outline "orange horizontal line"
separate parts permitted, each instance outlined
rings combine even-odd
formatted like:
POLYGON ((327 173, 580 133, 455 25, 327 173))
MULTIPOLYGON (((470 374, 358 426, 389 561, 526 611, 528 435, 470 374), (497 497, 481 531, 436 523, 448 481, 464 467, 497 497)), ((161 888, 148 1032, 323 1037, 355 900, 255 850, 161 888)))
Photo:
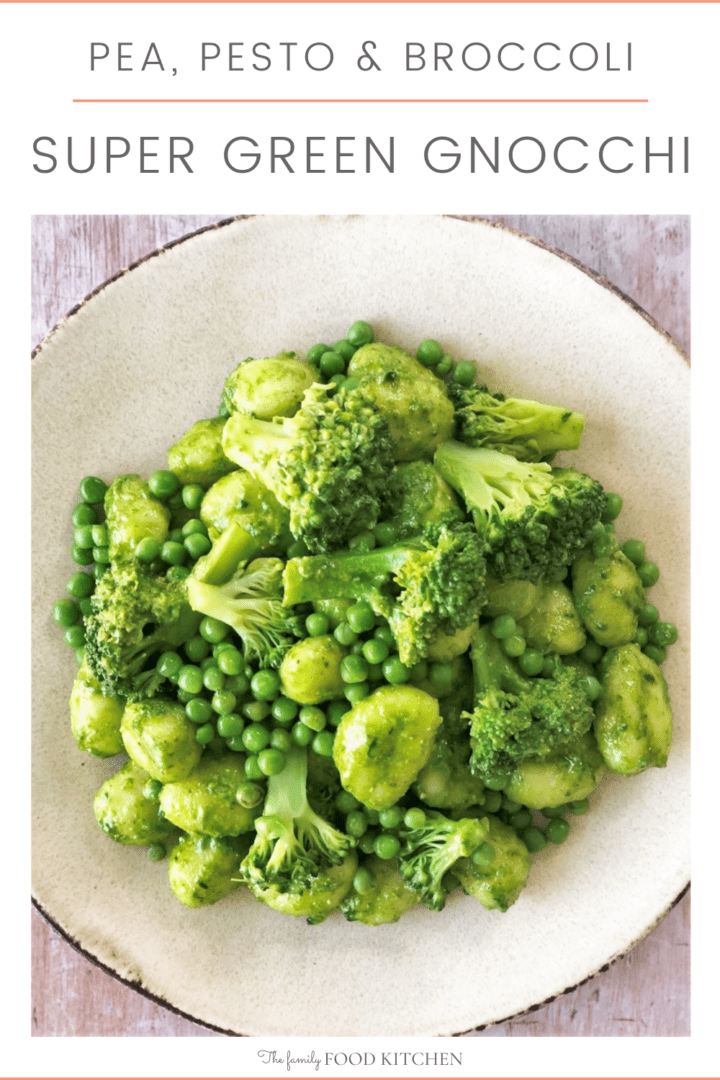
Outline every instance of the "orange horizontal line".
POLYGON ((531 98, 526 99, 516 98, 503 99, 499 98, 476 99, 422 98, 413 99, 407 98, 388 99, 378 98, 358 98, 342 99, 320 98, 266 98, 219 98, 215 99, 205 98, 145 99, 136 98, 126 99, 75 98, 72 103, 99 103, 103 104, 116 103, 236 103, 249 104, 272 103, 340 103, 344 104, 353 103, 450 103, 454 104, 471 103, 648 103, 650 99, 573 99, 565 98, 553 99, 531 98))

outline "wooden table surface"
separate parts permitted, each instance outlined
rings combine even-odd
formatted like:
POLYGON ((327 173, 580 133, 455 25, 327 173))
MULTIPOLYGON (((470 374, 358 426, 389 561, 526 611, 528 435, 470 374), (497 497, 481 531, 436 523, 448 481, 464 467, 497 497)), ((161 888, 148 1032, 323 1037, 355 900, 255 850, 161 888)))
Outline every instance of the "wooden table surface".
MULTIPOLYGON (((690 901, 688 892, 655 928, 632 952, 586 984, 533 1012, 467 1036, 480 1038, 530 1036, 688 1036, 690 1032, 690 901)), ((690 224, 688 216, 513 216, 493 218, 564 251, 607 278, 648 312, 689 355, 690 315, 690 224)), ((225 213, 201 216, 41 216, 33 219, 31 348, 37 345, 51 327, 93 288, 146 253, 207 224, 234 215, 225 213)), ((172 1013, 118 982, 81 956, 32 909, 32 1036, 154 1036, 225 1037, 172 1013)))

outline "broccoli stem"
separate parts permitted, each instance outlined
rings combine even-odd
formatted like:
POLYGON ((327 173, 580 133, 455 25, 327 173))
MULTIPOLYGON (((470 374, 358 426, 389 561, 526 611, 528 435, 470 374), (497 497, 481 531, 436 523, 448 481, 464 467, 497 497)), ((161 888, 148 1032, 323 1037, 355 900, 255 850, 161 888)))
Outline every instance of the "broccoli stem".
POLYGON ((254 559, 261 549, 260 543, 240 525, 236 522, 231 522, 214 543, 209 553, 197 562, 193 571, 193 576, 206 585, 222 585, 227 583, 236 571, 240 563, 254 559))
POLYGON ((357 599, 375 593, 384 585, 388 583, 414 550, 422 550, 422 546, 407 541, 362 553, 344 552, 331 556, 318 555, 291 559, 287 562, 283 576, 284 588, 284 604, 291 605, 321 599, 344 598, 357 599))
POLYGON ((491 633, 488 626, 482 626, 476 635, 471 645, 470 652, 476 696, 493 687, 497 687, 505 693, 519 694, 530 686, 530 680, 521 673, 516 665, 503 651, 498 640, 491 633))

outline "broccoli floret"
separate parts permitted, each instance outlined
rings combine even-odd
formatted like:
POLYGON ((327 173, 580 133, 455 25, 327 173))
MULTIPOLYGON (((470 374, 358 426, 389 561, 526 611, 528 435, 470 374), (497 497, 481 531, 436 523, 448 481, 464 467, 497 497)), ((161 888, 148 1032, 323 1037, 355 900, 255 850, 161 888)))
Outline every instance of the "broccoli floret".
POLYGON ((489 573, 500 581, 523 579, 535 582, 562 580, 567 568, 587 543, 605 508, 606 498, 601 485, 592 478, 573 469, 552 468, 545 462, 526 463, 494 450, 469 447, 451 439, 436 451, 434 462, 440 473, 463 497, 477 529, 485 542, 489 573))
POLYGON ((188 603, 184 581, 171 581, 155 574, 134 560, 111 565, 98 581, 91 603, 91 613, 85 621, 85 657, 102 693, 112 697, 121 697, 131 702, 153 697, 163 686, 165 679, 156 669, 155 665, 160 653, 177 649, 197 633, 201 617, 188 603))
POLYGON ((300 408, 293 417, 262 420, 238 412, 229 417, 224 429, 223 448, 225 455, 263 482, 290 512, 290 527, 294 536, 305 541, 310 551, 319 552, 341 547, 355 534, 374 525, 380 515, 393 462, 393 453, 387 420, 360 396, 341 392, 331 398, 333 387, 315 384, 306 391, 300 408))
POLYGON ((595 714, 585 690, 582 673, 576 668, 564 665, 558 657, 548 677, 529 677, 523 674, 516 662, 506 655, 487 625, 481 627, 471 647, 476 697, 473 711, 469 713, 472 754, 470 761, 472 771, 484 782, 496 787, 502 786, 520 763, 530 758, 545 756, 558 746, 572 742, 591 728, 595 714))
POLYGON ((428 527, 420 537, 366 552, 342 552, 331 556, 319 555, 289 559, 284 571, 285 603, 292 604, 332 597, 348 597, 367 600, 376 613, 387 618, 398 644, 400 659, 409 666, 422 660, 438 631, 453 632, 464 628, 476 619, 485 601, 483 544, 470 523, 453 523, 428 527))
POLYGON ((424 823, 417 828, 404 828, 400 830, 401 847, 399 857, 399 870, 406 887, 419 894, 423 903, 432 910, 443 910, 449 890, 448 883, 442 881, 458 859, 470 855, 484 840, 488 831, 487 819, 464 818, 456 821, 446 817, 438 811, 427 811, 424 823))
POLYGON ((197 573, 199 563, 185 582, 189 603, 194 610, 229 625, 241 639, 246 660, 258 660, 263 667, 278 667, 286 653, 301 634, 300 624, 292 611, 283 605, 282 575, 284 563, 278 558, 260 558, 250 562, 238 561, 229 579, 222 581, 203 579, 202 569, 197 573))
MULTIPOLYGON (((342 866, 354 853, 355 841, 318 815, 309 804, 307 792, 307 749, 294 746, 287 754, 287 763, 282 772, 269 778, 263 814, 255 820, 256 837, 240 869, 242 876, 256 895, 267 901, 277 895, 290 894, 299 898, 311 893, 319 904, 319 886, 332 868, 342 866)), ((349 891, 351 878, 345 890, 349 891)))
POLYGON ((462 520, 464 515, 456 494, 429 461, 421 461, 399 463, 390 475, 388 485, 388 504, 391 515, 384 520, 394 529, 397 540, 417 535, 429 524, 439 524, 453 520, 462 520))
POLYGON ((584 427, 584 416, 562 407, 491 393, 486 386, 467 387, 451 382, 448 387, 449 396, 455 407, 455 438, 472 447, 487 447, 513 456, 519 460, 533 462, 551 459, 557 451, 573 450, 579 447, 584 427))

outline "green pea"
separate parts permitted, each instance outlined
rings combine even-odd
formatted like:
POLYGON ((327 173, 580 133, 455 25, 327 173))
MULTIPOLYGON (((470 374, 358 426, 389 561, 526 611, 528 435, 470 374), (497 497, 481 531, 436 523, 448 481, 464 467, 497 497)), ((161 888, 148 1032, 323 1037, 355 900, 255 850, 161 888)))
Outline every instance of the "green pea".
POLYGON ((273 776, 277 775, 283 771, 287 763, 287 757, 280 749, 269 747, 258 753, 258 765, 263 774, 267 776, 273 776))
POLYGON ((67 627, 64 631, 64 639, 67 645, 74 649, 82 648, 85 644, 85 633, 83 623, 78 623, 67 627))
POLYGON ((537 853, 545 848, 548 844, 548 840, 543 830, 536 826, 531 826, 524 830, 521 837, 531 855, 537 853))
POLYGON ((92 525, 98 522, 98 515, 96 509, 86 502, 81 502, 74 507, 71 515, 71 519, 73 526, 79 526, 88 524, 92 525))
POLYGON ((242 674, 244 667, 244 659, 241 652, 235 647, 231 645, 223 650, 217 655, 217 665, 219 669, 223 674, 232 676, 242 674))
POLYGON ((327 730, 323 730, 315 735, 312 741, 311 746, 313 751, 320 756, 330 758, 333 754, 334 742, 335 736, 334 732, 327 730))
POLYGON ((241 708, 242 714, 253 723, 260 723, 268 718, 271 714, 271 706, 269 702, 263 700, 255 699, 253 700, 244 702, 241 708))
POLYGON ((252 694, 257 700, 266 701, 272 701, 277 697, 280 691, 280 677, 277 671, 270 669, 263 669, 255 674, 251 680, 250 687, 252 694))
POLYGON ((643 650, 644 654, 648 656, 655 664, 660 665, 666 660, 666 648, 663 646, 657 646, 649 643, 643 650))
POLYGON ((589 701, 592 702, 596 701, 602 691, 602 687, 599 681, 593 676, 588 675, 583 677, 580 681, 583 689, 589 701))
POLYGON ((367 867, 363 866, 358 868, 353 879, 353 888, 356 893, 360 895, 364 895, 370 892, 373 888, 375 884, 375 879, 371 871, 367 867))
POLYGON ((335 806, 339 812, 346 815, 358 809, 360 804, 356 798, 350 793, 342 789, 335 798, 335 806))
POLYGON ((185 712, 188 718, 193 722, 199 724, 203 724, 208 723, 211 719, 213 711, 210 702, 205 698, 197 696, 190 699, 185 705, 185 712))
POLYGON ((678 638, 678 628, 673 624, 665 622, 656 622, 648 629, 648 637, 651 644, 664 647, 674 644, 678 638))
POLYGON ((554 818, 549 821, 545 830, 547 838, 552 844, 560 844, 564 842, 569 834, 570 828, 569 822, 563 818, 554 818))
POLYGON ((351 646, 357 639, 357 633, 350 627, 349 623, 343 621, 337 626, 333 632, 333 636, 339 644, 345 647, 351 646))
POLYGON ((204 533, 196 532, 186 536, 183 541, 183 546, 192 559, 197 560, 209 552, 212 546, 210 539, 204 533))
POLYGON ((205 493, 203 487, 198 484, 187 484, 182 487, 181 493, 183 505, 188 509, 195 510, 200 509, 205 493))
POLYGON ((327 719, 324 712, 321 708, 314 706, 303 706, 299 712, 299 721, 314 732, 320 732, 326 727, 327 719))
POLYGON ((293 748, 293 741, 290 732, 282 728, 275 728, 271 734, 270 746, 286 753, 293 748))
POLYGON ((366 814, 361 810, 354 810, 347 814, 345 822, 345 832, 353 838, 358 839, 366 833, 369 823, 366 814))
POLYGON ((482 870, 486 870, 490 868, 495 861, 496 851, 492 844, 484 840, 474 851, 471 856, 472 862, 482 870))
POLYGON ((607 523, 615 520, 618 516, 622 509, 623 503, 622 497, 614 493, 606 493, 606 505, 604 513, 602 515, 602 522, 607 523))
POLYGON ((590 805, 589 798, 583 798, 585 799, 571 801, 567 805, 570 812, 574 815, 583 815, 588 812, 590 805))
MULTIPOLYGON (((255 783, 248 781, 240 783, 236 791, 235 797, 237 802, 242 806, 246 808, 252 808, 258 805, 263 801, 265 792, 263 787, 255 783)), ((255 778, 260 780, 260 777, 255 778)))
POLYGON ((313 366, 317 366, 323 354, 329 351, 329 346, 323 343, 318 343, 310 347, 306 354, 306 362, 313 366))
POLYGON ((242 738, 245 748, 252 754, 257 754, 270 744, 271 734, 267 727, 258 723, 252 723, 243 729, 242 738))
POLYGON ((423 340, 418 346, 416 352, 416 357, 421 364, 431 367, 434 366, 442 359, 443 353, 442 347, 437 340, 428 338, 423 340))
POLYGON ((379 823, 386 829, 393 829, 400 825, 404 818, 405 812, 404 808, 397 806, 393 806, 379 811, 379 823))
POLYGON ((526 642, 523 636, 519 634, 512 634, 502 640, 502 648, 506 655, 512 658, 519 658, 526 649, 526 642))
POLYGON ((213 693, 223 690, 226 684, 226 677, 222 671, 213 663, 206 666, 203 670, 203 681, 205 688, 213 693))
POLYGON ((376 627, 373 634, 374 638, 384 641, 390 646, 391 650, 395 647, 396 644, 393 632, 387 624, 381 624, 376 627))
POLYGON ((219 714, 229 714, 234 712, 237 702, 236 696, 231 691, 223 690, 218 690, 213 695, 211 703, 213 710, 219 714))
POLYGON ((195 735, 196 741, 202 745, 206 745, 212 741, 215 737, 215 729, 211 723, 206 723, 197 729, 195 735))
POLYGON ((173 540, 169 540, 162 544, 160 554, 160 558, 165 562, 176 567, 182 565, 185 561, 187 554, 186 550, 183 544, 173 540))
POLYGON ((308 555, 309 551, 306 544, 303 540, 297 540, 289 546, 287 552, 288 558, 300 558, 308 555))
POLYGON ((331 377, 345 371, 345 360, 340 354, 332 350, 328 350, 319 358, 318 366, 321 373, 326 376, 331 377))
POLYGON ((384 547, 394 543, 397 538, 397 529, 391 524, 387 522, 380 522, 375 527, 373 531, 378 546, 384 547))
POLYGON ((477 374, 477 369, 474 363, 467 361, 459 361, 455 367, 452 377, 453 382, 464 387, 470 387, 476 382, 477 374))
POLYGON ((529 810, 522 808, 510 816, 510 824, 516 831, 521 832, 532 824, 532 816, 529 810))
POLYGON ((346 339, 342 339, 333 345, 332 351, 340 355, 346 362, 350 360, 356 351, 356 347, 346 339))
POLYGON ((452 357, 447 354, 444 354, 440 360, 435 366, 436 375, 443 377, 449 375, 452 371, 454 367, 454 361, 452 357))
POLYGON ((404 825, 409 829, 416 829, 420 828, 425 824, 426 818, 426 813, 419 807, 417 808, 411 808, 405 812, 403 820, 404 825))
POLYGON ((271 707, 271 714, 277 723, 286 725, 292 723, 298 715, 299 707, 297 703, 291 699, 281 695, 274 700, 271 707))
POLYGON ((603 648, 596 642, 589 639, 579 652, 579 657, 587 663, 594 665, 598 663, 602 657, 604 652, 603 648))
POLYGON ((345 683, 355 684, 364 682, 367 677, 367 663, 364 657, 352 654, 343 658, 340 668, 341 677, 345 683))
POLYGON ((101 479, 95 476, 86 476, 81 481, 79 487, 79 495, 81 500, 87 503, 94 504, 98 504, 103 502, 107 489, 107 484, 101 479))
POLYGON ((159 470, 150 475, 148 482, 149 489, 155 497, 162 500, 171 496, 180 490, 181 485, 176 475, 168 470, 159 470))
POLYGON ((552 819, 562 817, 566 811, 564 804, 556 807, 545 807, 540 811, 545 818, 552 819))
POLYGON ((649 638, 647 629, 641 626, 639 626, 637 631, 633 640, 642 650, 648 643, 649 638))
POLYGON ((648 588, 655 584, 659 578, 660 572, 656 564, 648 561, 644 561, 637 566, 637 572, 643 586, 648 588))
POLYGON ((305 621, 305 625, 307 632, 310 637, 319 637, 328 634, 330 623, 326 614, 319 612, 314 612, 307 617, 305 621))
POLYGON ((374 342, 374 333, 372 328, 369 323, 363 320, 357 320, 350 327, 346 335, 346 339, 352 345, 357 347, 374 342))
POLYGON ((345 689, 344 696, 349 703, 353 705, 367 697, 371 691, 368 682, 359 682, 361 683, 348 684, 345 689))
POLYGON ((502 801, 502 793, 498 790, 489 790, 484 793, 483 809, 489 813, 496 813, 499 811, 502 801))
POLYGON ((82 548, 75 544, 72 544, 70 553, 72 560, 78 565, 83 567, 91 565, 93 561, 92 556, 92 549, 86 548, 82 548))
POLYGON ((397 655, 391 655, 383 662, 383 674, 388 683, 395 685, 399 685, 408 681, 410 673, 409 668, 401 661, 397 655))
POLYGON ((363 854, 374 854, 374 844, 376 836, 375 832, 368 830, 358 839, 357 847, 363 854))
POLYGON ((325 711, 329 725, 336 728, 339 724, 343 717, 349 710, 349 702, 338 700, 330 702, 327 706, 325 711))
POLYGON ((261 780, 265 779, 265 775, 260 767, 257 754, 251 754, 246 758, 244 767, 246 776, 249 780, 261 780))
POLYGON ((92 549, 93 545, 92 530, 92 525, 88 524, 75 527, 73 535, 74 545, 79 548, 92 549))
POLYGON ((183 524, 180 531, 183 538, 184 539, 191 535, 200 534, 206 536, 208 535, 207 526, 198 518, 191 518, 183 524))
POLYGON ((315 732, 301 721, 297 721, 293 726, 291 730, 291 735, 294 743, 298 746, 308 746, 314 737, 315 732))
POLYGON ((187 693, 195 695, 200 693, 203 687, 203 673, 198 666, 191 664, 187 664, 182 666, 178 674, 177 679, 179 688, 187 693))
POLYGON ((171 651, 167 651, 160 655, 156 664, 156 670, 164 677, 172 681, 176 681, 184 665, 181 657, 177 652, 171 651))
POLYGON ((638 616, 638 622, 641 627, 649 627, 658 622, 659 618, 659 610, 654 604, 646 603, 642 608, 638 616))
POLYGON ((219 716, 216 723, 217 732, 226 739, 235 738, 241 735, 245 727, 244 720, 239 714, 231 712, 219 716))
POLYGON ((152 861, 162 861, 166 856, 167 852, 165 846, 159 842, 154 842, 147 847, 147 857, 152 861))
POLYGON ((70 627, 78 623, 81 617, 81 611, 78 605, 74 600, 64 599, 55 603, 52 610, 52 616, 55 623, 64 628, 70 627))
POLYGON ((499 640, 504 640, 516 633, 517 625, 514 618, 508 614, 496 616, 490 624, 490 631, 493 636, 499 640))
POLYGON ((346 612, 346 620, 350 626, 356 633, 361 634, 372 630, 375 624, 375 614, 370 604, 365 601, 359 601, 349 606, 346 612))
POLYGON ((348 544, 348 549, 357 553, 364 553, 374 549, 376 545, 376 538, 373 530, 365 530, 351 538, 348 544))
POLYGON ((543 668, 544 660, 543 654, 538 650, 530 648, 526 648, 521 654, 518 660, 519 667, 526 675, 533 676, 540 674, 543 668))
MULTIPOLYGON (((250 681, 244 673, 242 674, 225 676, 225 682, 223 688, 233 693, 238 697, 246 694, 249 689, 250 681)), ((269 715, 266 709, 265 715, 269 715)))
POLYGON ((645 560, 645 544, 641 541, 633 539, 629 539, 622 544, 622 550, 626 557, 637 567, 641 565, 645 560))
POLYGON ((187 640, 183 646, 187 659, 194 664, 198 664, 210 654, 211 647, 208 641, 198 634, 187 640))
POLYGON ((400 841, 398 837, 390 833, 380 833, 375 839, 373 845, 373 851, 378 858, 385 860, 394 858, 399 854, 400 848, 400 841))

